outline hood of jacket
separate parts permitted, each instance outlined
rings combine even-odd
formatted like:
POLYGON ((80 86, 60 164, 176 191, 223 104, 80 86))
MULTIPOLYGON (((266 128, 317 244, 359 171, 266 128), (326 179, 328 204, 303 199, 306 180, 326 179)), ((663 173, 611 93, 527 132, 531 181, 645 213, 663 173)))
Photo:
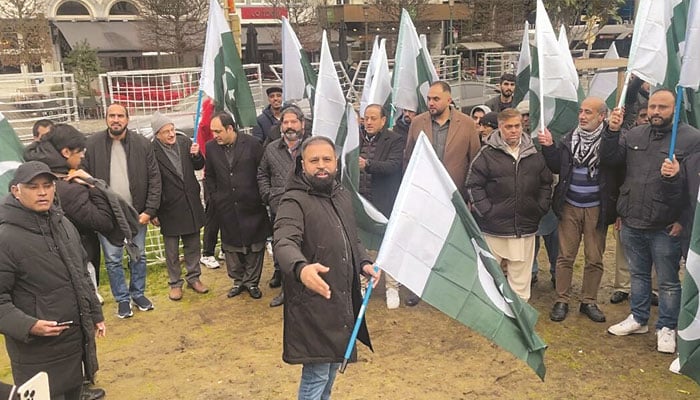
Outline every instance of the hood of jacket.
MULTIPOLYGON (((490 134, 486 140, 485 145, 489 146, 495 149, 508 153, 509 146, 501 136, 500 131, 497 129, 490 134)), ((520 145, 519 150, 519 158, 524 158, 533 154, 538 153, 531 138, 528 134, 522 132, 520 145)))
POLYGON ((67 174, 69 169, 66 160, 49 140, 42 140, 36 144, 32 151, 25 152, 25 161, 39 161, 44 163, 49 166, 50 170, 55 173, 63 174, 67 174))
POLYGON ((41 219, 48 217, 54 222, 60 221, 63 216, 63 211, 54 203, 51 209, 48 213, 37 213, 25 207, 10 193, 3 198, 0 204, 0 224, 9 224, 17 226, 27 230, 31 232, 43 235, 49 233, 45 231, 45 225, 40 224, 41 219))

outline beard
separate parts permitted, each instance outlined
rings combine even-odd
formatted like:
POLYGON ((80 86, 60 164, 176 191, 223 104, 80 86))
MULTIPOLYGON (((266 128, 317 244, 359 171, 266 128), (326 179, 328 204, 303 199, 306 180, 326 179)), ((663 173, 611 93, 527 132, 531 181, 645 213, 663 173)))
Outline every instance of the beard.
POLYGON ((292 142, 301 139, 302 135, 302 132, 291 129, 289 129, 285 131, 284 130, 283 135, 287 140, 288 141, 292 142))
POLYGON ((335 179, 336 173, 328 173, 328 176, 324 178, 319 177, 305 173, 305 177, 312 188, 317 191, 323 193, 330 194, 335 184, 335 179))
POLYGON ((673 117, 668 118, 664 118, 659 116, 655 117, 649 117, 648 120, 651 126, 652 126, 658 129, 666 128, 670 126, 671 126, 673 117), (660 123, 659 121, 660 118, 660 123))
POLYGON ((109 134, 113 136, 119 136, 125 132, 127 128, 128 127, 125 127, 119 130, 114 130, 110 127, 108 130, 109 134))

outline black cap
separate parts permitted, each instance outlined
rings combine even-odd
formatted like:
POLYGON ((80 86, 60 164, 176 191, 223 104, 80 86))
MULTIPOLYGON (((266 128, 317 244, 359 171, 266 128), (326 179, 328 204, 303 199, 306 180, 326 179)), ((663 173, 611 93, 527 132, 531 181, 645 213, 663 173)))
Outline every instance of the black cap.
POLYGON ((479 124, 484 126, 488 126, 494 129, 498 129, 498 118, 497 120, 498 113, 494 112, 490 112, 486 114, 480 119, 479 124))
POLYGON ((277 86, 273 86, 275 87, 270 87, 266 89, 266 93, 269 97, 272 93, 282 93, 282 88, 277 86))
POLYGON ((44 174, 48 175, 53 180, 58 178, 53 174, 49 168, 45 163, 38 161, 30 161, 22 164, 16 169, 15 175, 12 181, 12 186, 20 183, 24 184, 28 183, 38 176, 44 174))

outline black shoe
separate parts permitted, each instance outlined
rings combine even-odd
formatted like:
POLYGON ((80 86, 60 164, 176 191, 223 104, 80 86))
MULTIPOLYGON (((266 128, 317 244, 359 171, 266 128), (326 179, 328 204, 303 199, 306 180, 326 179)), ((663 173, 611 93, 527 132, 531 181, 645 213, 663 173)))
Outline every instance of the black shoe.
POLYGON ((277 288, 281 286, 281 273, 279 270, 275 270, 269 282, 269 287, 272 288, 277 288))
POLYGON ((284 302, 284 292, 280 292, 277 296, 273 298, 269 305, 271 307, 276 307, 281 306, 284 302))
POLYGON ((592 303, 582 303, 580 306, 580 312, 589 317, 592 321, 597 322, 605 322, 606 320, 605 316, 601 310, 600 310, 596 304, 592 303))
POLYGON ((106 393, 103 389, 99 388, 90 388, 86 386, 84 386, 81 393, 80 400, 98 400, 104 398, 106 393))
POLYGON ((556 302, 552 309, 550 313, 550 318, 552 321, 559 322, 563 321, 566 317, 568 313, 568 304, 563 302, 556 302))
POLYGON ((411 307, 416 306, 420 301, 420 297, 412 293, 410 293, 405 300, 405 305, 411 307))
POLYGON ((258 287, 256 286, 252 286, 248 288, 248 291, 250 295, 253 299, 259 299, 262 297, 262 293, 258 287))
POLYGON ((615 304, 621 303, 622 302, 628 299, 629 295, 630 294, 625 292, 619 291, 615 291, 612 295, 610 299, 610 303, 615 304))
POLYGON ((227 297, 230 298, 234 297, 238 295, 243 292, 244 288, 241 286, 233 286, 233 288, 228 292, 227 297))
POLYGON ((657 294, 653 293, 651 293, 651 306, 658 306, 659 304, 659 299, 657 294))

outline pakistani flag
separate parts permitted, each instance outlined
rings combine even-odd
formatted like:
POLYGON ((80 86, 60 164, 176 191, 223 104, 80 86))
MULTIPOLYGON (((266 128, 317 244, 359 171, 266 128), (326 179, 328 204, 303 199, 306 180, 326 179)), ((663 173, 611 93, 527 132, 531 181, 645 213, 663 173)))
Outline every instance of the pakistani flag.
POLYGON ((238 127, 251 127, 256 125, 257 118, 254 100, 229 26, 225 18, 222 10, 217 0, 210 0, 210 4, 200 83, 200 90, 213 99, 217 111, 225 110, 232 114, 238 127))
POLYGON ((685 97, 688 101, 685 110, 688 118, 688 123, 699 129, 700 127, 700 52, 697 50, 700 49, 700 0, 694 0, 690 5, 688 17, 688 25, 686 30, 684 50, 679 82, 679 86, 686 88, 685 97))
POLYGON ((283 89, 283 99, 286 102, 308 98, 313 108, 313 103, 315 96, 314 92, 316 87, 317 76, 310 62, 289 22, 286 17, 282 17, 282 37, 283 89))
POLYGON ((555 140, 561 137, 577 126, 578 105, 580 92, 578 79, 568 47, 568 41, 564 46, 565 34, 561 35, 562 41, 558 41, 542 1, 537 0, 536 30, 536 56, 533 60, 531 68, 530 94, 530 118, 534 125, 533 134, 536 134, 543 118, 544 124, 551 132, 555 140), (540 99, 545 103, 541 104, 540 99))
MULTIPOLYGON (((616 70, 612 69, 607 71, 603 70, 596 72, 590 84, 589 92, 589 96, 593 96, 598 97, 604 100, 609 109, 615 108, 616 104, 617 96, 618 74, 616 70)), ((619 59, 619 57, 614 41, 604 56, 604 59, 619 59)))
POLYGON ((379 50, 379 36, 375 36, 372 51, 365 75, 363 85, 362 93, 360 103, 360 116, 364 116, 364 112, 367 106, 372 103, 369 100, 370 90, 372 83, 377 71, 377 66, 379 62, 378 58, 380 57, 379 50))
MULTIPOLYGON (((392 92, 391 79, 391 75, 389 71, 388 60, 386 52, 386 39, 382 39, 378 51, 379 56, 377 60, 376 73, 369 89, 368 100, 368 104, 377 104, 382 105, 387 116, 391 116, 391 96, 392 92)), ((364 117, 364 111, 360 114, 364 117)))
POLYGON ((523 35, 516 72, 516 85, 513 103, 517 106, 525 97, 529 92, 531 68, 531 57, 529 39, 529 24, 526 20, 524 27, 523 35))
POLYGON ((394 108, 414 111, 421 113, 427 111, 426 97, 430 84, 438 79, 429 57, 428 52, 421 42, 407 10, 402 9, 400 25, 395 56, 392 99, 394 108))
POLYGON ((14 130, 2 113, 0 111, 0 194, 6 194, 8 191, 8 186, 14 175, 16 169, 23 161, 23 146, 19 140, 14 130))
POLYGON ((545 370, 543 358, 546 345, 533 330, 539 314, 513 292, 488 246, 457 188, 437 157, 425 135, 421 132, 402 181, 386 232, 377 257, 376 264, 428 303, 477 332, 527 363, 540 378, 544 380, 545 370), (425 212, 428 204, 431 212, 425 212))
POLYGON ((355 111, 345 98, 334 65, 324 30, 322 38, 321 54, 314 106, 314 122, 311 134, 328 137, 335 143, 342 160, 341 181, 352 197, 353 207, 360 236, 365 246, 369 249, 377 249, 386 226, 387 220, 378 210, 359 194, 359 152, 360 148, 359 137, 359 128, 355 111))

